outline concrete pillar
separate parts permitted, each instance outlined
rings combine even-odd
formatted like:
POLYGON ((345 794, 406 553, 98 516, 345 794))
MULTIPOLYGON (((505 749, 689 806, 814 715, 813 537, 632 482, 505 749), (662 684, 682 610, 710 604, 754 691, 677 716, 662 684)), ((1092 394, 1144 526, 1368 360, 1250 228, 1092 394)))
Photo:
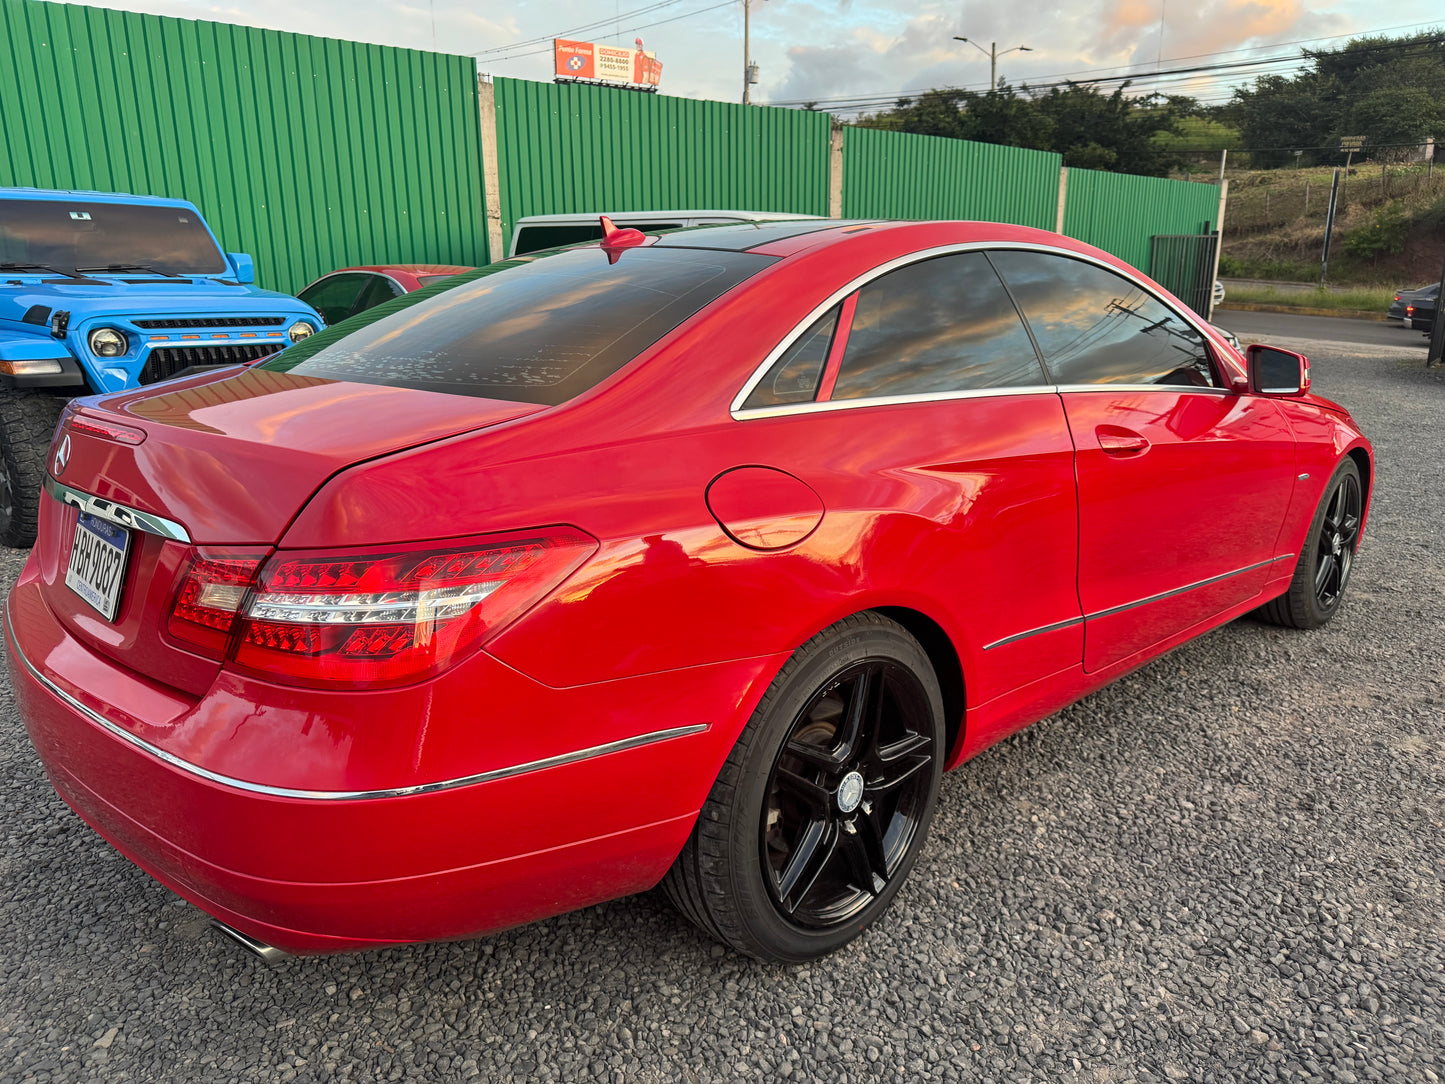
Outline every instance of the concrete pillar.
POLYGON ((490 77, 478 74, 480 148, 481 152, 485 227, 489 263, 501 260, 506 256, 506 240, 503 235, 502 224, 499 161, 496 116, 495 87, 490 77))

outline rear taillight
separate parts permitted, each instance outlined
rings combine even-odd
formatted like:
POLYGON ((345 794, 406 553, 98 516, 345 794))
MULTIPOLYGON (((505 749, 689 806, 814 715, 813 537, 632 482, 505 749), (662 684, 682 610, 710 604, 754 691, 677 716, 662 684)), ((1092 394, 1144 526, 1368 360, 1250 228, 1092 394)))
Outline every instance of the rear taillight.
MULTIPOLYGON (((324 687, 376 687, 411 683, 438 672, 518 617, 556 587, 596 549, 596 541, 576 529, 562 527, 447 543, 431 543, 362 551, 281 551, 268 561, 241 605, 232 634, 234 667, 281 682, 324 687)), ((230 601, 219 580, 211 593, 220 602, 230 601)))
POLYGON ((198 548, 186 570, 167 627, 171 636, 216 659, 224 658, 236 615, 266 552, 240 551, 198 548))

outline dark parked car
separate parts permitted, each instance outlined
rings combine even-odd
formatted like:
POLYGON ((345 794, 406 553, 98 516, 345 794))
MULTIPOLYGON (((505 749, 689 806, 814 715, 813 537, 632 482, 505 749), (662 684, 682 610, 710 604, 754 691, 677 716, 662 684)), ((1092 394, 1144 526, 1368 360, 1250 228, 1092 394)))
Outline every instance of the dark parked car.
POLYGON ((1404 322, 1407 328, 1420 331, 1427 335, 1431 333, 1438 304, 1438 285, 1437 296, 1421 296, 1414 299, 1407 305, 1406 314, 1404 322))
POLYGON ((1421 298, 1425 298, 1434 301, 1438 299, 1440 284, 1434 283, 1416 289, 1402 290, 1396 293, 1387 311, 1387 316, 1392 319, 1404 320, 1407 315, 1407 308, 1414 301, 1421 298))

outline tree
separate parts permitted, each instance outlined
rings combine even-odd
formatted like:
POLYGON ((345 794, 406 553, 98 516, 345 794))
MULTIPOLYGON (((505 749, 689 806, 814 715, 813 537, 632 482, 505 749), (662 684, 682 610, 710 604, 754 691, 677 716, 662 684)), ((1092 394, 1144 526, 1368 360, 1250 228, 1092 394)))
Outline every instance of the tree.
POLYGON ((960 90, 930 90, 915 100, 901 100, 893 111, 861 119, 860 125, 1057 152, 1063 156, 1065 165, 1155 175, 1166 174, 1176 156, 1156 142, 1157 134, 1174 131, 1189 99, 1132 98, 1125 95, 1126 85, 1107 95, 1091 84, 1070 84, 1043 92, 1003 84, 985 93, 960 90))

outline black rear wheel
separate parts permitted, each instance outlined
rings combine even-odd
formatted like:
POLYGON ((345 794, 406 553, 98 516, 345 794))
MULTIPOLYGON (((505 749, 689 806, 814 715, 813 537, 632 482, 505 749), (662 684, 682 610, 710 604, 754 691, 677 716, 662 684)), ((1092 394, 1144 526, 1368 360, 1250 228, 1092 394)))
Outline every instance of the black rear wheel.
POLYGON ((883 914, 915 862, 933 814, 945 752, 941 695, 931 664, 920 646, 897 624, 876 614, 860 614, 840 622, 804 645, 773 682, 725 764, 687 844, 663 884, 680 910, 707 932, 744 954, 770 961, 801 962, 840 948, 883 914))

